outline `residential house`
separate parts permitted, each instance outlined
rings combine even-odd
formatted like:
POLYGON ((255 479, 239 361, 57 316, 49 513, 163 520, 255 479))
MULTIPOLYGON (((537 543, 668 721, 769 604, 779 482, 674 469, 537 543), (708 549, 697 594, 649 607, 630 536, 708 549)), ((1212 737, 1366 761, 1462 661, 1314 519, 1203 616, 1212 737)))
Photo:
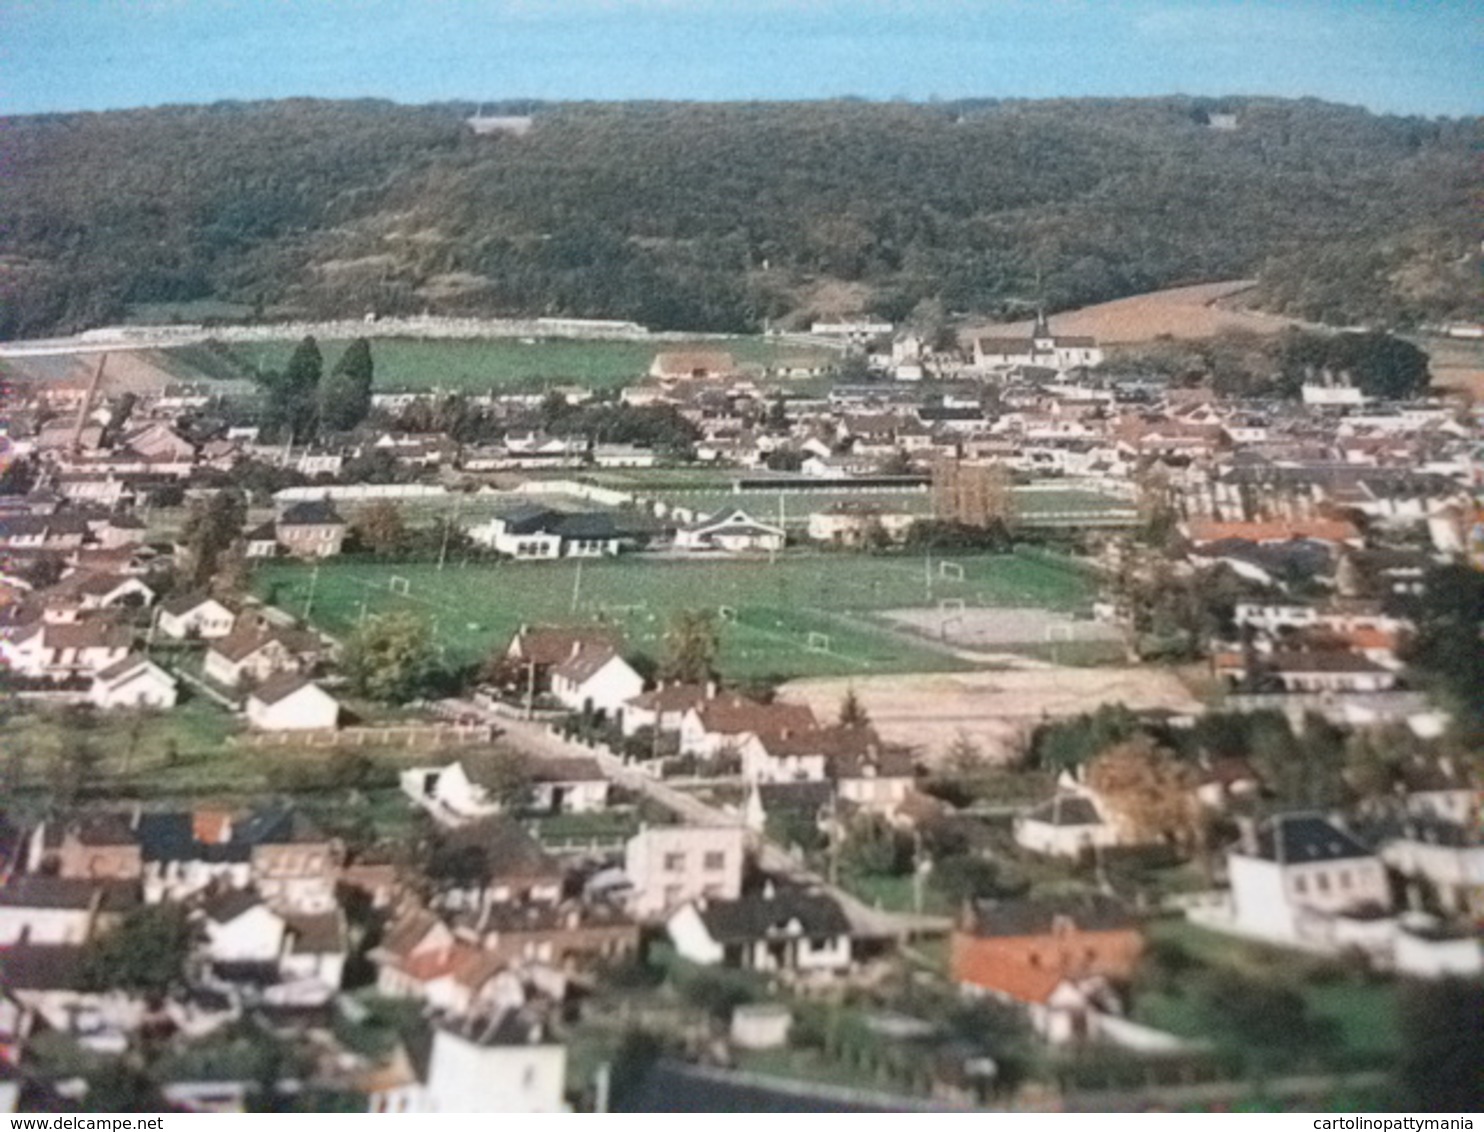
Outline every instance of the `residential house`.
POLYGON ((417 805, 429 813, 441 826, 456 827, 499 812, 501 807, 490 795, 486 786, 472 777, 461 762, 456 761, 441 767, 414 767, 400 772, 400 785, 403 792, 417 805))
POLYGON ((1260 658, 1261 669, 1290 693, 1370 693, 1387 691, 1396 687, 1399 681, 1398 673, 1356 652, 1337 650, 1319 651, 1276 651, 1260 658))
POLYGON ((344 846, 338 839, 328 836, 309 819, 294 809, 272 806, 255 811, 233 826, 232 839, 248 847, 252 883, 267 902, 278 909, 296 914, 313 914, 335 910, 338 906, 335 891, 345 854, 344 846))
POLYGON ((380 1073, 367 1095, 370 1112, 435 1113, 506 1113, 565 1112, 566 1047, 546 1039, 543 1024, 520 1010, 506 1009, 481 1017, 436 1023, 426 1061, 416 1070, 405 1056, 400 1061, 401 1074, 380 1073))
POLYGON ((444 833, 429 870, 440 889, 437 904, 453 910, 478 910, 491 903, 556 902, 562 897, 566 871, 542 850, 538 842, 512 819, 497 815, 471 822, 444 833))
POLYGON ((139 653, 131 653, 117 663, 95 674, 89 693, 90 702, 101 709, 132 708, 170 709, 176 705, 178 694, 177 682, 174 676, 139 653))
POLYGON ((532 694, 546 694, 552 689, 552 669, 582 652, 591 650, 595 655, 605 649, 617 652, 622 644, 620 635, 610 628, 598 626, 562 627, 522 626, 507 645, 505 656, 508 661, 523 668, 526 672, 525 689, 532 694))
POLYGON ((950 938, 950 970, 953 981, 967 994, 989 996, 1025 1007, 1036 1030, 1049 1041, 1059 1044, 1086 1038, 1094 1031, 1096 1014, 1118 1012, 1117 985, 1131 980, 1143 951, 1143 937, 1134 918, 1118 901, 1100 894, 1007 901, 978 901, 969 906, 950 938))
POLYGON ((1383 861, 1353 836, 1319 814, 1289 814, 1273 817, 1260 826, 1244 821, 1241 841, 1226 854, 1230 891, 1230 930, 1278 942, 1326 944, 1334 941, 1336 919, 1350 912, 1387 911, 1392 907, 1392 893, 1383 861))
POLYGON ((688 710, 682 719, 679 738, 681 750, 704 757, 711 757, 728 750, 740 752, 743 743, 752 735, 794 735, 817 729, 818 725, 810 708, 806 705, 777 701, 765 704, 726 691, 688 710))
POLYGON ((596 759, 584 757, 549 757, 528 761, 526 768, 530 777, 526 807, 531 812, 550 814, 603 812, 608 806, 611 784, 596 759))
POLYGON ((269 521, 247 530, 243 536, 245 556, 250 559, 272 558, 278 555, 280 548, 275 523, 269 521))
POLYGON ((715 694, 715 687, 702 684, 662 683, 659 687, 632 698, 622 706, 622 729, 625 736, 631 736, 642 728, 648 727, 659 733, 679 732, 686 713, 715 694))
POLYGON ((246 889, 252 882, 252 844, 233 837, 235 821, 227 811, 204 808, 192 811, 159 811, 139 814, 132 829, 141 860, 145 898, 150 903, 185 901, 209 889, 246 889))
POLYGON ((1052 799, 1017 817, 1014 826, 1014 837, 1017 844, 1029 851, 1045 855, 1076 859, 1099 849, 1119 844, 1120 839, 1114 824, 1105 820, 1094 798, 1087 793, 1060 790, 1052 799))
POLYGON ((117 664, 124 659, 133 643, 133 631, 126 626, 102 618, 71 623, 36 622, 7 638, 0 639, 0 659, 15 673, 28 678, 61 681, 94 675, 117 664))
POLYGON ((139 817, 113 812, 100 812, 41 821, 32 831, 26 856, 28 869, 34 873, 43 872, 64 878, 139 880, 143 871, 143 860, 136 833, 139 817))
POLYGON ((898 543, 905 538, 909 530, 922 516, 911 509, 857 501, 845 501, 832 504, 808 515, 808 535, 813 540, 839 546, 869 546, 878 541, 898 543))
POLYGON ((163 635, 178 640, 189 639, 216 640, 230 635, 237 618, 237 611, 205 593, 185 593, 168 599, 160 605, 156 626, 163 635))
POLYGON ((341 709, 339 703, 316 683, 297 672, 280 672, 266 679, 248 694, 245 704, 245 714, 251 726, 264 731, 332 730, 338 726, 341 709))
POLYGON ((613 716, 622 711, 627 702, 641 693, 644 687, 643 677, 631 667, 611 644, 576 641, 570 655, 553 666, 550 673, 550 692, 569 710, 613 716))
POLYGON ((784 528, 757 521, 740 508, 726 508, 698 521, 679 528, 676 533, 675 542, 678 548, 694 551, 718 551, 726 553, 740 553, 775 552, 783 549, 787 540, 784 528))
POLYGON ((731 899, 701 899, 684 905, 667 919, 666 929, 678 955, 704 966, 723 966, 761 972, 787 972, 802 975, 842 975, 852 966, 852 926, 839 904, 828 895, 770 883, 760 892, 731 899))
POLYGON ((643 828, 629 840, 625 848, 624 871, 633 886, 630 908, 637 917, 648 920, 668 915, 684 904, 701 899, 736 900, 741 894, 746 849, 745 832, 737 827, 693 826, 659 826, 643 828))
POLYGON ((140 889, 137 881, 101 878, 67 877, 30 873, 16 876, 0 888, 0 948, 17 944, 54 945, 77 945, 85 943, 108 930, 140 904, 140 889))
POLYGON ((225 688, 236 688, 246 683, 261 682, 281 673, 297 673, 311 669, 323 649, 314 634, 243 621, 226 636, 213 641, 206 650, 203 669, 206 676, 225 688))
POLYGON ((455 931, 475 941, 483 950, 508 964, 543 964, 565 971, 596 962, 616 962, 636 955, 640 942, 639 924, 615 906, 601 902, 587 903, 572 901, 556 904, 489 904, 455 931))
POLYGON ((347 531, 347 525, 329 499, 314 501, 302 501, 291 504, 278 515, 275 525, 276 539, 290 555, 303 558, 330 557, 340 554, 347 531))
MULTIPOLYGON (((389 997, 410 998, 425 1002, 430 1009, 446 1016, 462 1017, 492 1010, 523 1007, 529 999, 526 974, 498 955, 479 946, 477 942, 459 940, 444 919, 420 906, 408 905, 390 922, 379 945, 368 956, 377 968, 377 992, 389 997)), ((560 982, 546 981, 546 985, 560 988, 560 982)))

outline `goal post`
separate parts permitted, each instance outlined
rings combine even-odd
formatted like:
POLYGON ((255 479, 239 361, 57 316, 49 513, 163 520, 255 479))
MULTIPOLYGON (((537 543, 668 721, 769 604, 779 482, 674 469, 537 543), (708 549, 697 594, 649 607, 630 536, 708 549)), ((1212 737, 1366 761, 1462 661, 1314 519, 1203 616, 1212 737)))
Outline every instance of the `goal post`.
POLYGON ((408 596, 410 593, 410 580, 403 576, 392 576, 387 583, 387 588, 389 592, 402 596, 408 596))
POLYGON ((737 608, 727 605, 720 605, 718 608, 718 615, 721 621, 726 622, 735 622, 738 617, 737 608))
POLYGON ((959 563, 948 561, 940 561, 939 566, 939 578, 963 583, 965 579, 964 567, 959 563))
POLYGON ((815 631, 810 631, 807 636, 806 645, 807 651, 827 653, 831 651, 830 647, 831 641, 829 634, 815 631))

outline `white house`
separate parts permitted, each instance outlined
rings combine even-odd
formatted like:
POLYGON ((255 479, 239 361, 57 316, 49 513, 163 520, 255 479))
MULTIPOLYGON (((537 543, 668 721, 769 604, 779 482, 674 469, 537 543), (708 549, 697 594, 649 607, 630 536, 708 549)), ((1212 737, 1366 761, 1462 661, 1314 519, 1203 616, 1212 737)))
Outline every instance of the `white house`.
POLYGON ((1337 919, 1356 912, 1388 912, 1393 904, 1385 864, 1349 834, 1320 815, 1290 814, 1274 817, 1260 827, 1244 824, 1242 840, 1227 856, 1233 931, 1281 942, 1326 945, 1333 941, 1337 919))
POLYGON ((157 622, 157 629, 166 636, 175 639, 191 639, 214 640, 226 637, 231 631, 236 620, 236 611, 207 594, 186 594, 174 597, 162 603, 157 622))
POLYGON ((829 896, 792 888, 778 888, 770 882, 763 892, 730 900, 702 899, 685 905, 667 919, 667 932, 679 955, 701 965, 730 967, 763 972, 794 972, 802 974, 837 974, 849 971, 852 961, 851 926, 840 905, 829 896))
POLYGON ((252 888, 229 891, 208 901, 202 909, 201 924, 205 938, 201 954, 212 963, 277 963, 287 948, 286 924, 284 918, 271 909, 252 888))
POLYGON ((1017 844, 1034 853, 1075 859, 1088 852, 1118 844, 1118 834, 1113 824, 1105 821, 1094 800, 1086 794, 1060 790, 1052 799, 1017 817, 1014 824, 1014 837, 1017 844))
POLYGON ((518 1010, 506 1009, 485 1017, 442 1023, 435 1028, 425 1072, 408 1082, 386 1082, 369 1094, 371 1112, 462 1113, 541 1113, 570 1111, 564 1100, 566 1076, 566 1046, 547 1040, 541 1023, 518 1010))
POLYGON ((644 680, 610 644, 577 641, 574 646, 572 654, 550 670, 551 693, 571 711, 599 712, 610 716, 622 710, 625 704, 643 691, 644 680))
POLYGON ((400 785, 403 792, 417 805, 425 810, 442 826, 456 827, 499 812, 500 806, 490 798, 487 789, 470 778, 462 763, 454 762, 442 767, 414 767, 401 772, 400 785))
POLYGON ((633 886, 630 909, 637 918, 650 919, 671 913, 685 903, 701 899, 734 900, 740 896, 745 862, 745 832, 739 827, 687 826, 662 826, 643 828, 626 844, 624 871, 633 886))
POLYGON ((94 675, 88 698, 100 709, 129 708, 144 708, 167 709, 174 707, 178 697, 177 681, 173 676, 141 654, 129 654, 124 659, 94 675))
POLYGON ((0 889, 0 947, 26 943, 37 945, 79 945, 87 942, 98 932, 107 930, 140 903, 139 887, 129 881, 63 877, 32 873, 14 877, 0 889))
POLYGON ((677 530, 675 541, 678 548, 696 551, 719 551, 729 553, 772 552, 784 549, 786 538, 783 528, 758 521, 739 508, 728 508, 677 530))
POLYGON ((532 810, 550 814, 603 812, 608 806, 611 784, 595 759, 583 757, 549 757, 530 761, 527 766, 530 775, 528 808, 532 810))
POLYGON ((38 679, 63 680, 92 675, 122 661, 133 642, 133 631, 127 626, 101 620, 60 623, 36 622, 8 639, 0 639, 0 659, 18 675, 38 679))
POLYGON ((311 680, 296 673, 284 672, 269 678, 251 692, 246 701, 245 710, 249 723, 256 729, 268 731, 333 729, 338 726, 340 710, 338 702, 311 680))

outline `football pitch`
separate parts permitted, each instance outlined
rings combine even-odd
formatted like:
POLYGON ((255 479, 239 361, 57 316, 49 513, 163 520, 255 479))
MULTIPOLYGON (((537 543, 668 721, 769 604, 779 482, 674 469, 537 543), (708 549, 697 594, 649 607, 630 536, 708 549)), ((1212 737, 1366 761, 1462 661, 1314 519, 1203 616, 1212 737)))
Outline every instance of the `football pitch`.
POLYGON ((777 561, 638 558, 538 563, 450 563, 440 572, 435 565, 346 562, 275 564, 258 571, 257 588, 266 600, 336 636, 346 635, 362 617, 403 610, 427 620, 450 663, 474 662, 503 646, 519 625, 606 622, 623 627, 629 648, 658 658, 667 623, 678 609, 707 609, 716 613, 721 632, 720 669, 732 680, 771 675, 794 677, 950 670, 968 667, 960 658, 884 626, 873 617, 881 611, 962 602, 968 607, 1036 607, 1061 611, 1086 610, 1092 599, 1091 581, 1072 566, 1019 555, 934 557, 784 556, 777 561))
MULTIPOLYGON (((828 362, 835 356, 828 350, 776 341, 757 336, 719 338, 697 341, 594 339, 448 339, 379 338, 371 340, 376 392, 435 389, 480 393, 495 389, 537 389, 550 384, 570 384, 602 389, 622 387, 645 375, 658 352, 695 350, 728 352, 743 366, 770 366, 784 360, 828 362)), ((282 369, 298 343, 289 339, 258 342, 235 342, 227 346, 231 361, 244 376, 256 370, 282 369)), ((198 348, 184 347, 165 353, 184 367, 201 369, 204 376, 218 376, 224 361, 198 348)), ((319 343, 327 369, 335 364, 349 342, 327 339, 319 343)))

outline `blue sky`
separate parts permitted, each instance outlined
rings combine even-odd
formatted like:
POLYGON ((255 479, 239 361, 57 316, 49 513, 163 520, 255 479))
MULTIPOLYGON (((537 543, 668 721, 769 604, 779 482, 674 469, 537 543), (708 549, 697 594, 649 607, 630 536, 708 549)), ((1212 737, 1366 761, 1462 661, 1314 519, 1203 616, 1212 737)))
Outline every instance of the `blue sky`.
POLYGON ((1388 112, 1452 115, 1484 112, 1484 4, 1477 0, 0 0, 0 112, 17 113, 297 96, 387 98, 402 102, 530 97, 552 99, 790 99, 856 95, 870 98, 1116 96, 1176 93, 1310 95, 1388 112))

